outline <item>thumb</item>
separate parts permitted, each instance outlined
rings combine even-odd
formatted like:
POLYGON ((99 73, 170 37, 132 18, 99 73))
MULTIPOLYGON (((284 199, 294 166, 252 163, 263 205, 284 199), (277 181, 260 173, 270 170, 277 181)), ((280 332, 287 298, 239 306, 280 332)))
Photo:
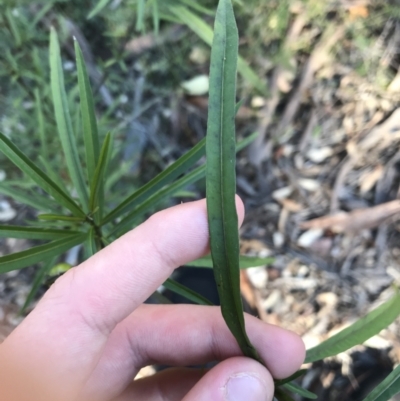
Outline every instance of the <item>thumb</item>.
POLYGON ((274 392, 274 385, 272 377, 265 367, 255 361, 245 357, 234 357, 220 363, 203 376, 183 399, 182 401, 207 401, 211 400, 216 401, 272 401, 274 392))

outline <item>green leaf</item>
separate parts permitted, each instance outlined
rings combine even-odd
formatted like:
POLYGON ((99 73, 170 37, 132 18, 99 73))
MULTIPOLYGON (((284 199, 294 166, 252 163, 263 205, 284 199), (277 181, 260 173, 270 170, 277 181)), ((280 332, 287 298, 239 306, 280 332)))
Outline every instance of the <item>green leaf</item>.
POLYGON ((72 181, 78 194, 84 210, 88 212, 88 196, 82 169, 81 163, 79 159, 75 136, 73 132, 67 97, 65 90, 64 79, 60 51, 57 34, 54 28, 51 28, 50 41, 50 61, 51 83, 55 115, 59 134, 64 152, 69 173, 72 181))
POLYGON ((70 197, 54 182, 45 174, 28 158, 4 135, 0 132, 0 150, 20 169, 34 181, 44 190, 51 195, 54 199, 67 208, 73 213, 78 216, 84 216, 85 214, 80 207, 76 204, 74 200, 70 197))
POLYGON ((243 105, 245 101, 245 99, 242 99, 236 104, 235 109, 235 116, 237 115, 240 109, 243 105))
POLYGON ((204 14, 212 16, 214 15, 214 11, 208 9, 201 5, 196 1, 190 0, 181 0, 181 3, 185 4, 190 7, 204 14))
MULTIPOLYGON (((194 32, 206 43, 211 46, 213 41, 213 32, 210 26, 202 19, 186 8, 181 6, 170 6, 169 9, 181 23, 186 25, 194 32)), ((238 71, 245 80, 250 84, 259 92, 265 95, 268 91, 264 81, 260 79, 243 58, 239 56, 237 61, 238 71)))
POLYGON ((302 369, 296 372, 292 375, 285 379, 277 380, 274 381, 276 387, 277 386, 281 386, 294 380, 304 375, 307 371, 307 369, 302 369))
POLYGON ((10 271, 21 269, 35 264, 42 261, 59 255, 65 252, 71 248, 83 242, 86 238, 88 234, 80 234, 61 239, 20 252, 0 257, 0 274, 6 273, 10 271))
POLYGON ((55 229, 51 229, 31 227, 20 226, 4 225, 0 225, 0 238, 17 238, 21 239, 42 240, 53 240, 59 238, 64 238, 67 236, 75 235, 79 235, 80 232, 68 230, 55 229))
MULTIPOLYGON (((197 145, 149 182, 131 195, 103 219, 102 225, 106 224, 125 213, 140 205, 155 194, 161 189, 185 172, 197 162, 201 157, 205 155, 205 138, 197 144, 197 145)), ((179 184, 173 187, 165 188, 164 196, 169 196, 189 185, 201 179, 205 176, 205 165, 198 168, 189 178, 182 178, 179 184)), ((236 150, 237 152, 245 148, 257 138, 258 132, 253 134, 237 143, 236 150)), ((152 205, 156 204, 153 201, 152 205)))
POLYGON ((305 398, 310 399, 316 399, 317 397, 317 395, 301 387, 295 383, 293 382, 289 383, 287 383, 282 386, 285 389, 293 393, 298 394, 305 398))
POLYGON ((158 0, 153 0, 152 2, 153 20, 154 32, 157 36, 159 33, 160 24, 160 20, 159 9, 158 0))
POLYGON ((115 226, 109 236, 113 236, 118 237, 128 230, 132 228, 133 223, 148 212, 155 206, 182 189, 204 177, 205 173, 205 166, 200 166, 174 183, 160 190, 139 205, 130 213, 126 216, 117 224, 115 226))
MULTIPOLYGON (((119 237, 121 235, 131 228, 135 221, 137 220, 159 203, 190 185, 205 177, 206 167, 207 166, 203 165, 197 168, 190 173, 181 178, 174 183, 160 190, 156 191, 150 187, 148 193, 156 192, 153 195, 146 199, 145 195, 146 191, 141 191, 150 185, 153 180, 136 192, 140 194, 141 203, 115 226, 109 236, 119 237)), ((236 151, 241 150, 256 138, 257 134, 254 134, 249 137, 239 142, 236 147, 236 151)), ((134 205, 138 202, 136 197, 134 205)), ((203 142, 203 152, 204 150, 204 146, 205 142, 203 142)), ((166 173, 168 169, 163 172, 166 173)))
POLYGON ((151 295, 152 300, 159 304, 171 304, 172 302, 164 296, 164 295, 157 291, 156 291, 151 295))
POLYGON ((220 0, 217 11, 211 57, 209 102, 206 153, 206 191, 211 253, 214 267, 214 274, 220 299, 222 314, 227 325, 237 341, 244 355, 262 362, 257 352, 246 335, 242 302, 240 292, 239 265, 239 243, 238 220, 235 201, 236 183, 235 163, 236 159, 235 126, 235 111, 236 81, 238 50, 238 34, 231 0, 220 0))
POLYGON ((274 398, 278 400, 279 401, 294 401, 294 399, 288 394, 280 388, 275 388, 275 391, 274 398))
POLYGON ((83 217, 68 216, 55 214, 42 214, 38 215, 38 220, 56 221, 75 222, 81 222, 85 221, 85 218, 83 217))
POLYGON ((0 182, 0 194, 6 195, 12 197, 16 201, 26 205, 30 206, 35 209, 43 211, 46 210, 57 212, 59 208, 57 204, 52 200, 43 196, 36 194, 32 194, 32 192, 22 189, 18 189, 11 186, 9 182, 0 182))
POLYGON ((89 258, 98 252, 99 249, 98 248, 95 236, 95 231, 93 227, 90 228, 88 238, 84 245, 86 253, 86 257, 87 259, 89 258))
POLYGON ((43 263, 43 264, 38 270, 35 275, 33 283, 30 291, 19 313, 21 316, 27 308, 31 303, 35 297, 38 291, 45 280, 47 275, 57 259, 54 257, 43 263))
POLYGON ((91 186, 90 193, 89 209, 92 213, 101 206, 104 202, 104 176, 105 170, 107 166, 107 158, 108 158, 111 139, 111 133, 108 133, 104 141, 101 151, 99 160, 93 176, 91 186))
POLYGON ((21 36, 16 22, 14 16, 13 16, 11 11, 10 8, 7 8, 6 13, 5 11, 6 18, 10 26, 10 28, 14 38, 16 46, 19 47, 21 46, 22 42, 21 36))
MULTIPOLYGON (((249 268, 262 266, 269 265, 274 262, 274 258, 263 258, 240 255, 239 258, 239 265, 240 269, 245 269, 249 268)), ((211 255, 210 255, 200 258, 186 264, 185 266, 194 267, 213 268, 213 263, 211 255)))
POLYGON ((392 397, 400 392, 400 364, 370 393, 363 401, 387 401, 392 399, 392 397))
POLYGON ((41 155, 39 155, 38 158, 39 161, 44 168, 45 171, 48 176, 53 182, 57 182, 58 186, 65 192, 68 192, 67 187, 66 189, 65 183, 58 174, 54 168, 49 161, 51 159, 46 159, 41 155))
POLYGON ((258 132, 254 132, 254 133, 245 138, 237 143, 236 148, 236 152, 238 152, 242 150, 252 143, 258 136, 259 135, 258 132))
POLYGON ((42 156, 47 160, 49 159, 48 154, 47 141, 45 133, 45 126, 43 113, 42 104, 39 92, 39 91, 36 87, 35 92, 35 101, 37 109, 37 115, 38 123, 39 135, 41 144, 42 156))
POLYGON ((163 285, 164 287, 173 292, 184 297, 193 302, 196 304, 203 305, 213 305, 213 303, 211 302, 206 298, 192 290, 181 284, 171 279, 167 279, 167 280, 163 285))
POLYGON ((102 11, 111 1, 112 0, 100 0, 96 5, 91 11, 88 16, 87 19, 91 19, 92 18, 102 11))
POLYGON ((138 0, 137 7, 136 31, 143 31, 144 27, 144 20, 145 4, 145 0, 138 0))
POLYGON ((400 293, 398 292, 391 299, 372 311, 362 318, 358 320, 353 324, 325 341, 317 346, 307 350, 305 363, 314 362, 338 354, 347 350, 356 345, 361 344, 368 339, 377 334, 395 320, 400 314, 400 293))
POLYGON ((95 174, 96 167, 98 163, 100 151, 99 150, 99 142, 97 122, 96 119, 93 95, 82 51, 76 38, 74 41, 76 58, 78 74, 78 78, 80 97, 81 113, 83 129, 83 136, 85 147, 87 172, 88 174, 88 181, 91 182, 95 174))
POLYGON ((184 173, 198 161, 202 157, 205 155, 205 139, 204 139, 198 143, 198 144, 163 171, 145 185, 136 191, 111 212, 103 219, 102 224, 105 224, 111 221, 125 213, 132 210, 135 206, 141 203, 162 188, 173 181, 178 177, 184 173))

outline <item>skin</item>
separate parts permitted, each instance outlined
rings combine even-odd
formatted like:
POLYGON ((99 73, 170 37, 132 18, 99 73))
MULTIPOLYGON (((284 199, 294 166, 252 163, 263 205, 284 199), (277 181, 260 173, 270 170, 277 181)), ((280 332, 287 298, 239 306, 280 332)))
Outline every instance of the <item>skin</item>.
MULTIPOLYGON (((262 400, 273 400, 273 378, 284 378, 295 372, 304 360, 305 352, 302 340, 295 334, 278 327, 266 324, 251 316, 245 315, 248 336, 265 362, 266 367, 241 355, 240 349, 224 323, 219 308, 189 305, 143 305, 144 301, 169 277, 175 268, 208 253, 208 229, 205 200, 201 200, 176 206, 158 213, 91 258, 58 279, 31 313, 0 347, 0 378, 1 400, 36 401, 132 401, 225 401, 228 393, 227 384, 231 377, 241 380, 244 376, 259 380, 265 390, 262 400), (133 381, 139 369, 153 363, 176 366, 151 377, 133 381), (209 371, 184 367, 216 360, 222 361, 209 371)), ((242 202, 237 198, 238 219, 243 222, 244 210, 242 202)))

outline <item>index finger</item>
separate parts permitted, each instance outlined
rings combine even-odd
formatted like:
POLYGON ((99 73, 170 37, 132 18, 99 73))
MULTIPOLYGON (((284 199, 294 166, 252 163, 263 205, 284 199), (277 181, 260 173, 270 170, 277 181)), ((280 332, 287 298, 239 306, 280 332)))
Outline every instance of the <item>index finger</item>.
MULTIPOLYGON (((207 253, 209 249, 209 235, 205 200, 182 204, 155 214, 144 223, 125 235, 62 278, 51 290, 49 298, 65 298, 63 304, 67 305, 71 323, 72 318, 80 320, 86 325, 107 335, 113 330, 117 323, 125 318, 151 295, 171 274, 174 269, 207 253)), ((244 211, 242 202, 237 198, 239 220, 243 221, 244 211)))

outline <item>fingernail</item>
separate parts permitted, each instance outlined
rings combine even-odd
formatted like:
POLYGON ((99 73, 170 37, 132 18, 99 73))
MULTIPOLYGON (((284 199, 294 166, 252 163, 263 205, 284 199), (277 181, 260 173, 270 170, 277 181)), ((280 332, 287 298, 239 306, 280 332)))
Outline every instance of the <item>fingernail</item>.
POLYGON ((269 398, 267 398, 267 394, 268 394, 266 386, 259 378, 253 375, 249 374, 240 374, 231 377, 227 383, 225 397, 226 401, 264 401, 269 398))

